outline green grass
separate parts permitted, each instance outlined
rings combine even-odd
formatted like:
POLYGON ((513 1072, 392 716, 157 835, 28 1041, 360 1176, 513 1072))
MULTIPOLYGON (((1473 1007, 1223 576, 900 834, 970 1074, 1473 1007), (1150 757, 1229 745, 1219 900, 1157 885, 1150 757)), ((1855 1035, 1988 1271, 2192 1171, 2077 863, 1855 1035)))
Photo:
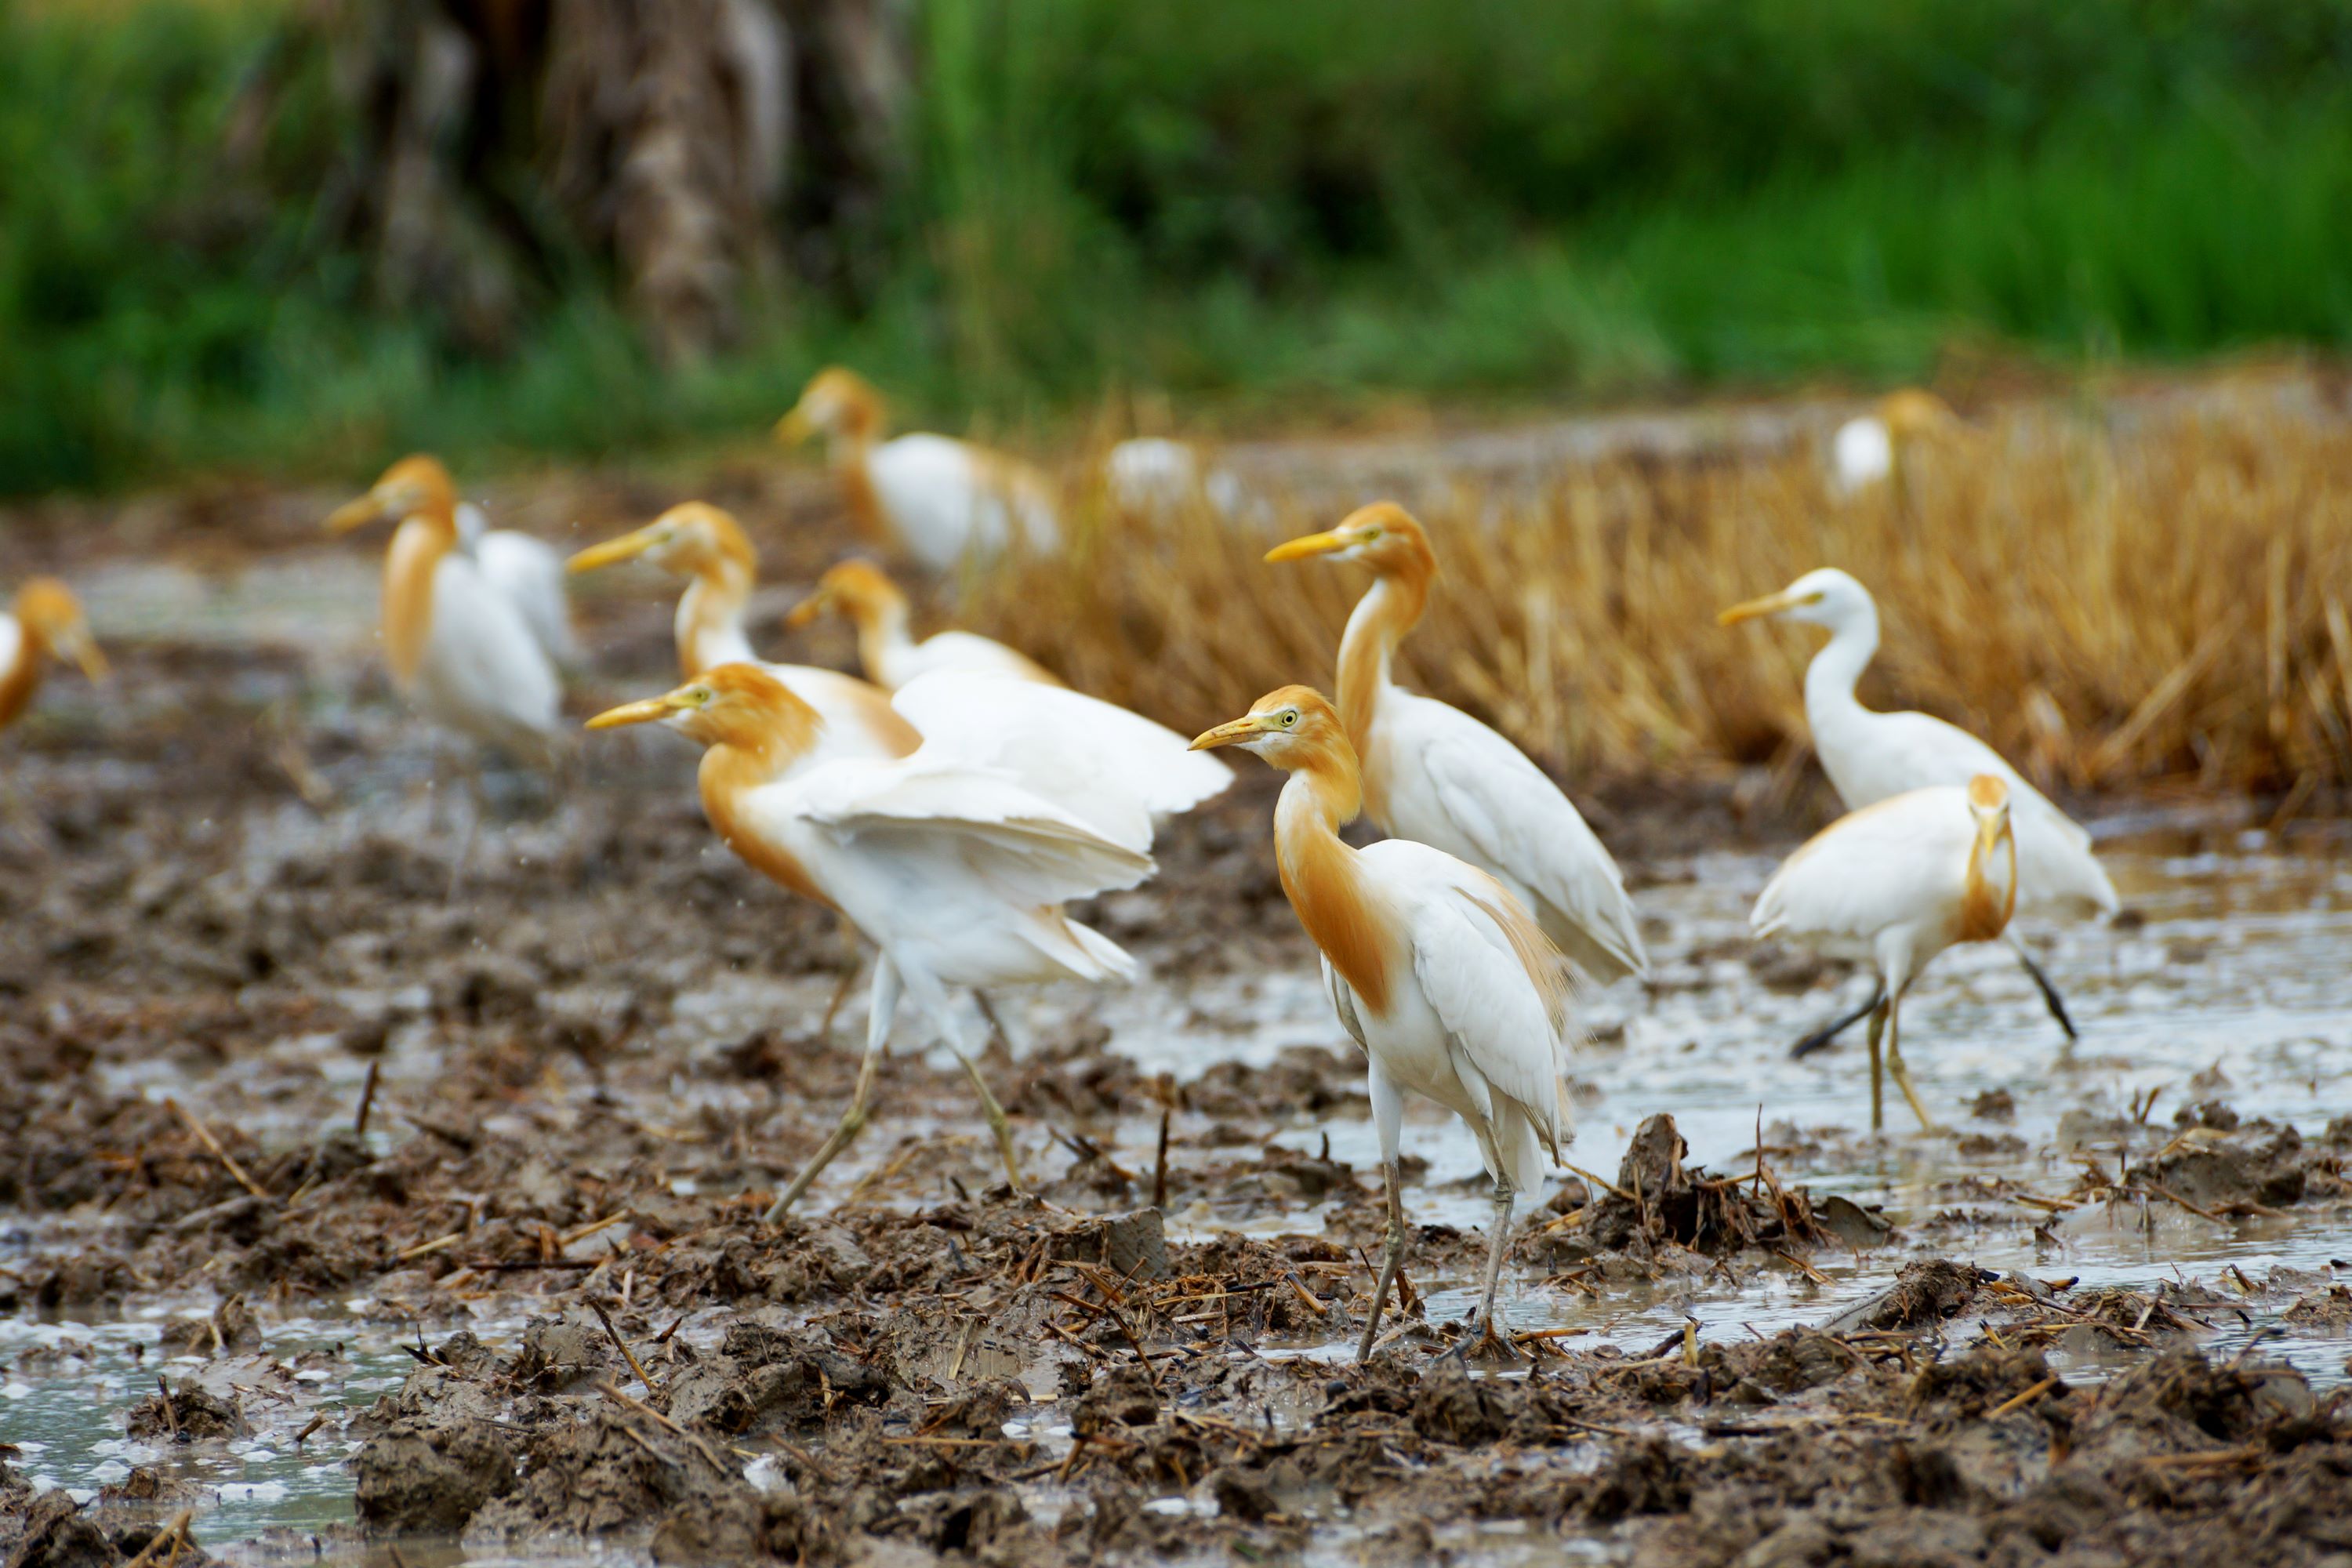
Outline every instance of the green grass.
POLYGON ((1872 382, 1922 374, 1955 342, 2054 357, 2180 359, 2257 343, 2352 342, 2352 7, 2332 0, 1561 0, 1560 4, 1221 0, 928 0, 916 24, 924 84, 912 178, 860 274, 873 282, 862 307, 804 293, 782 309, 753 301, 750 342, 718 363, 667 375, 652 365, 591 263, 541 283, 517 338, 488 350, 427 310, 383 308, 329 201, 346 133, 318 56, 289 45, 278 16, 154 3, 111 19, 29 15, 0 0, 0 492, 114 486, 220 468, 354 475, 406 448, 436 447, 468 467, 526 453, 598 455, 756 433, 824 360, 856 363, 917 416, 951 427, 1047 424, 1128 387, 1247 411, 1343 404, 1394 393, 1558 400, 1835 376, 1872 382), (240 88, 264 71, 283 84, 266 125, 239 123, 240 88))

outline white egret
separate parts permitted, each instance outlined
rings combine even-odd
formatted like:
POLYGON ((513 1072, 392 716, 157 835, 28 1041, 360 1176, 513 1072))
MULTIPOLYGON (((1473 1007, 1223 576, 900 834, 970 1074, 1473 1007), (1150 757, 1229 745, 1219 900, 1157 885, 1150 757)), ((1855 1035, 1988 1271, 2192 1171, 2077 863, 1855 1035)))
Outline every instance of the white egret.
POLYGON ((581 653, 571 622, 563 556, 546 542, 515 530, 491 530, 480 507, 460 500, 454 513, 460 548, 476 562, 485 577, 522 611, 541 646, 560 667, 575 667, 581 662, 581 653))
MULTIPOLYGON (((1873 597, 1856 579, 1838 569, 1820 569, 1802 575, 1783 591, 1725 609, 1717 618, 1726 626, 1756 617, 1778 616, 1823 626, 1832 636, 1811 660, 1805 676, 1805 705, 1813 747, 1841 800, 1851 812, 1909 791, 1937 785, 1960 785, 1980 773, 2000 778, 2007 787, 2020 847, 2022 901, 2029 910, 2046 908, 2072 913, 2113 915, 2119 906, 2116 890, 2092 850, 2090 837, 1985 742, 1941 719, 1914 711, 1879 712, 1863 707, 1854 686, 1879 647, 1879 620, 1873 597)), ((2035 981, 2050 1011, 2071 1040, 2076 1032, 2055 988, 2011 931, 2005 939, 2035 981)), ((1876 1005, 1877 996, 1799 1043, 1800 1056, 1819 1047, 1876 1005)))
POLYGON ((1500 733, 1446 703, 1406 691, 1391 679, 1392 655, 1423 612, 1438 563, 1422 527, 1402 507, 1384 501, 1358 510, 1331 531, 1289 541, 1266 554, 1270 563, 1327 554, 1363 562, 1377 578, 1349 617, 1339 656, 1339 703, 1351 745, 1361 759, 1366 809, 1384 832, 1441 848, 1499 878, 1536 916, 1549 939, 1588 974, 1604 982, 1627 973, 1647 976, 1648 963, 1635 913, 1618 867, 1570 800, 1535 763, 1500 733))
POLYGON ((1061 902, 1136 885, 1154 869, 1149 856, 1111 837, 950 739, 931 738, 911 756, 887 761, 819 756, 824 719, 758 665, 730 663, 705 672, 665 696, 616 708, 588 721, 592 730, 658 721, 706 747, 698 773, 701 801, 716 832, 739 856, 778 884, 835 909, 878 945, 866 1050, 849 1108, 830 1136, 767 1211, 771 1222, 782 1216, 864 1126, 873 1081, 902 987, 955 1051, 982 1103, 1010 1181, 1020 1181, 1010 1123, 975 1067, 946 988, 1070 979, 1096 982, 1132 978, 1135 961, 1113 942, 1064 913, 1061 902))
POLYGON ((1962 427, 1958 418, 1942 400, 1921 389, 1903 389, 1887 395, 1869 413, 1845 422, 1834 432, 1832 441, 1830 487, 1833 495, 1847 499, 1894 476, 1904 447, 1962 427))
POLYGON ((1357 1359, 1367 1360, 1405 1244, 1398 1160, 1403 1094, 1412 1091, 1453 1110, 1470 1128, 1493 1185, 1493 1219, 1479 1313, 1485 1335, 1509 1351, 1495 1322, 1496 1295, 1516 1194, 1537 1184, 1573 1132, 1562 1075, 1570 1040, 1570 984, 1561 956, 1515 892, 1488 872, 1425 844, 1393 838, 1355 850, 1337 832, 1362 809, 1363 787, 1357 759, 1337 711, 1314 689, 1291 685, 1262 697, 1246 716, 1201 734, 1195 747, 1244 746, 1288 774, 1276 809, 1275 832, 1279 878, 1299 920, 1322 953, 1325 984, 1339 1019, 1365 1054, 1388 1197, 1387 1250, 1357 1359))
POLYGON ((460 548, 454 489, 445 466, 429 456, 414 456, 393 465, 366 494, 336 510, 325 522, 328 531, 340 534, 381 519, 397 522, 383 573, 383 646, 395 685, 413 706, 439 726, 544 767, 554 765, 565 746, 560 725, 561 686, 558 672, 530 615, 460 548))
POLYGON ((88 625, 82 606, 70 587, 54 577, 29 578, 20 586, 8 611, 0 611, 0 731, 16 721, 29 705, 44 676, 46 660, 55 657, 72 659, 93 682, 107 678, 108 665, 88 625))
POLYGON ((2011 789, 2000 776, 1980 773, 1963 785, 1937 785, 1900 794, 1848 814, 1804 845, 1780 867, 1760 895, 1750 918, 1754 935, 1856 937, 1869 943, 1880 980, 1868 1026, 1873 1131, 1883 1127, 1881 1039, 1885 1041, 1885 1071, 1891 1073, 1926 1131, 1937 1129, 1917 1097, 1900 1053, 1899 1005, 1909 984, 1937 953, 1956 943, 1999 940, 2015 910, 2023 869, 2012 821, 2011 789))
POLYGON ((1060 532, 1053 486, 1043 473, 1014 458, 971 443, 932 434, 913 433, 883 441, 884 407, 878 393, 861 377, 838 366, 821 371, 808 383, 796 406, 776 425, 777 438, 791 445, 822 433, 851 519, 870 539, 897 545, 934 573, 953 568, 970 553, 992 554, 1014 546, 1043 552, 1058 546, 1060 532))
POLYGON ((787 625, 803 627, 827 610, 842 614, 855 628, 860 659, 868 679, 887 690, 896 690, 931 670, 947 669, 997 674, 1048 685, 1063 684, 1052 673, 1011 647, 977 634, 953 629, 940 631, 917 643, 910 633, 910 607, 907 596, 887 574, 867 562, 852 559, 836 563, 824 574, 814 590, 788 614, 787 625))

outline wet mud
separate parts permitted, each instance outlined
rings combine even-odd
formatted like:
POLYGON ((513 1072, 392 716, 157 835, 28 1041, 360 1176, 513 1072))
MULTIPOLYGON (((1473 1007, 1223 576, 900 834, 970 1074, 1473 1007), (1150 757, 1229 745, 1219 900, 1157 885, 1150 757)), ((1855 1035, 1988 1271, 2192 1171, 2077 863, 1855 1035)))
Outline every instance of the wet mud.
MULTIPOLYGON (((0 1315, 41 1328, 7 1341, 6 1388, 82 1387, 123 1458, 100 1488, 37 1484, 46 1462, 0 1407, 0 1550, 7 1568, 149 1568, 377 1554, 383 1542, 514 1558, 615 1550, 664 1563, 1286 1560, 1336 1547, 1360 1562, 1502 1561, 1572 1538, 1606 1557, 1648 1564, 2324 1561, 2352 1550, 2352 1444, 2338 1393, 2229 1331, 2248 1314, 2320 1337, 2352 1328, 2351 1269, 2195 1269, 2129 1288, 1973 1260, 2070 1223, 2345 1226, 2352 1121, 2299 1129, 2204 1097, 2172 1116, 2070 1114, 2045 1150, 2010 1130, 2015 1105, 1980 1098, 1945 1168, 1898 1211, 1824 1175, 1880 1146, 1850 1128, 1759 1115, 1756 1147, 1711 1167, 1694 1160, 1674 1119, 1632 1104, 1622 1161, 1561 1179, 1517 1219, 1507 1294, 1580 1305, 1737 1302, 1864 1277, 1795 1325, 1746 1331, 1718 1310, 1631 1343, 1580 1322, 1507 1323, 1507 1361, 1460 1321, 1487 1242, 1422 1159, 1406 1159, 1413 1226, 1401 1292, 1370 1365, 1353 1364, 1385 1221, 1361 1072, 1339 1037, 1164 1075, 1116 1050, 1100 1001, 1081 992, 1018 1008, 983 1068, 1018 1125, 1028 1190, 1007 1188, 960 1077, 919 1051, 884 1064, 874 1127, 786 1224, 761 1223, 766 1200, 824 1136, 856 1077, 863 993, 823 1032, 826 1006, 861 962, 824 912, 766 887, 712 843, 692 796, 690 755, 653 735, 602 743, 554 785, 492 770, 477 808, 365 663, 172 635, 119 642, 115 692, 58 691, 5 744, 13 800, 0 836, 0 1315), (200 1460, 304 1461, 336 1503, 310 1524, 226 1531, 200 1460), (2029 1184, 1969 1164, 2032 1155, 2061 1175, 2029 1184)), ((1246 769, 1227 798, 1170 828, 1159 881, 1087 912, 1186 996, 1312 971, 1266 849, 1272 778, 1246 769)), ((1592 805, 1637 885, 1675 845, 1786 835, 1723 792, 1592 805)), ((587 602, 601 668, 571 699, 580 712, 665 679, 667 596, 654 590, 587 602)), ((1769 992, 1825 997, 1850 968, 1799 951, 1725 951, 1769 992)), ((1219 1041, 1249 1027, 1203 1003, 1163 1026, 1219 1041)))

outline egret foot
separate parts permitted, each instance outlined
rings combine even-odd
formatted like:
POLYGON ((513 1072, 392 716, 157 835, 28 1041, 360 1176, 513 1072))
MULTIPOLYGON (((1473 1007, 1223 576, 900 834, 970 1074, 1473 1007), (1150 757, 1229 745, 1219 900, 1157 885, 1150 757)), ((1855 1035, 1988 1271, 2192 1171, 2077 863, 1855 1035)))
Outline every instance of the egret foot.
POLYGON ((1515 1189, 1507 1182, 1499 1180, 1496 1183, 1488 1258, 1484 1278, 1479 1319, 1484 1330, 1479 1350, 1483 1356, 1487 1341, 1495 1342, 1506 1358, 1516 1363, 1518 1353, 1496 1331, 1496 1308, 1501 1266, 1509 1247, 1509 1225, 1516 1196, 1515 1189))
POLYGON ((1923 1133, 1940 1134, 1945 1131, 1926 1110, 1910 1079, 1906 1066, 1901 1057, 1895 1029, 1889 1028, 1886 1045, 1886 1069, 1892 1077, 1919 1121, 1923 1133))
POLYGON ((1386 1247, 1365 1330, 1360 1342, 1356 1359, 1360 1365, 1369 1361, 1389 1292, 1395 1280, 1405 1247, 1406 1237, 1400 1195, 1401 1173, 1396 1163, 1389 1161, 1383 1167, 1387 1192, 1389 1216, 1386 1247))

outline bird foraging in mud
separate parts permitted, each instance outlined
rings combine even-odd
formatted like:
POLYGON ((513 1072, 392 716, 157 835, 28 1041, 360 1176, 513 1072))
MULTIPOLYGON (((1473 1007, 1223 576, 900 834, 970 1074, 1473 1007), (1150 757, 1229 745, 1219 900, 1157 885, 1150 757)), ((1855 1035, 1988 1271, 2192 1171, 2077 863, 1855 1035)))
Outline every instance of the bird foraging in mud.
POLYGON ((1536 917, 1548 937, 1590 976, 1602 983, 1629 973, 1646 977, 1649 961, 1619 868, 1565 794, 1506 737, 1449 704, 1406 691, 1391 677, 1394 651, 1423 615, 1438 566, 1425 531, 1401 506, 1383 501, 1358 510, 1329 531, 1291 540, 1267 553, 1270 563, 1328 554, 1370 565, 1377 578, 1349 617, 1339 651, 1338 693, 1349 741, 1361 764, 1365 809, 1385 833, 1435 847, 1498 878, 1536 917))
POLYGON ((865 1126, 874 1078, 902 989, 956 1052, 981 1100, 1010 1182, 1020 1184, 1015 1148, 1007 1117, 980 1075, 947 989, 1072 979, 1097 983, 1133 978, 1136 963, 1120 947, 1063 912, 1061 903, 1139 884, 1155 868, 1142 847, 1108 836, 1080 816, 946 736, 931 738, 911 756, 890 761, 818 756, 824 720, 785 684, 756 664, 727 663, 662 696, 616 708, 588 721, 591 730, 659 721, 705 747, 698 775, 701 802, 717 834, 745 861, 780 885, 837 910, 878 946, 866 1054, 849 1107, 828 1138, 766 1213, 778 1220, 865 1126))
POLYGON ((1900 1053, 1899 1005, 1909 984, 1936 955, 1953 944, 2000 940, 2017 904, 2021 873, 2010 786, 1999 776, 1980 773, 1962 786, 1938 785, 1895 795, 1843 816, 1791 855, 1766 886, 1751 914, 1751 930, 1759 938, 1782 934, 1858 938, 1869 943, 1880 980, 1868 1026, 1873 1131, 1883 1127, 1881 1040, 1885 1045, 1884 1070, 1891 1074, 1926 1131, 1938 1130, 1917 1097, 1900 1053))
POLYGON ((1398 1159, 1404 1093, 1417 1093, 1455 1112, 1470 1129, 1493 1186, 1492 1230, 1479 1310, 1484 1337, 1513 1354, 1495 1321, 1496 1295, 1516 1195, 1542 1181, 1547 1153, 1554 1163, 1573 1133, 1562 1075, 1570 1037, 1570 984, 1563 959, 1518 896, 1490 873, 1427 844, 1392 838, 1356 850, 1338 832, 1362 809, 1363 787, 1356 754, 1338 712, 1313 689, 1290 685, 1261 698, 1245 716, 1202 733, 1195 748, 1241 745, 1287 773, 1276 810, 1275 833, 1279 878, 1301 923, 1320 950, 1325 984, 1340 1022, 1364 1052, 1388 1196, 1388 1246, 1357 1360, 1368 1360, 1405 1243, 1398 1159))
POLYGON ((897 545, 927 569, 946 572, 970 554, 989 555, 1016 546, 1041 552, 1057 548, 1060 531, 1053 487, 1043 473, 1014 458, 969 442, 922 432, 883 440, 884 405, 878 392, 856 374, 837 366, 822 370, 808 383, 796 405, 775 426, 776 438, 790 446, 821 434, 852 520, 870 539, 897 545))
POLYGON ((561 680, 546 636, 545 609, 528 588, 518 597, 515 584, 494 574, 463 547, 454 487, 446 468, 432 456, 413 456, 393 465, 366 494, 337 509, 325 521, 328 532, 340 534, 381 520, 396 523, 383 574, 383 645, 394 683, 418 711, 446 729, 543 767, 553 767, 565 746, 560 722, 561 680))
MULTIPOLYGON (((1813 747, 1843 805, 1854 812, 1905 793, 1929 787, 1964 785, 1978 774, 1990 774, 2004 783, 2021 849, 2021 900, 2028 910, 2112 917, 2120 906, 2115 889, 2092 850, 2090 837, 1986 743, 1943 720, 1916 711, 1880 712, 1864 708, 1855 696, 1855 685, 1879 647, 1879 620, 1874 599, 1861 583, 1842 570, 1822 569, 1805 574, 1781 592, 1734 605, 1717 616, 1724 626, 1758 617, 1783 617, 1825 627, 1832 635, 1806 668, 1803 699, 1813 747)), ((2031 975, 2052 1015, 2071 1041, 2076 1032, 2059 993, 2011 929, 2003 937, 2031 975)), ((1876 1007, 1883 996, 1875 992, 1863 1005, 1799 1041, 1793 1054, 1809 1055, 1876 1007)))
POLYGON ((79 600, 67 584, 54 577, 35 577, 22 584, 7 611, 0 611, 0 729, 5 729, 26 710, 44 676, 47 660, 55 658, 71 658, 93 682, 106 679, 109 666, 89 628, 79 600))
POLYGON ((918 643, 910 635, 910 605, 904 592, 879 568, 866 561, 852 559, 838 563, 823 574, 814 591, 789 612, 786 624, 800 628, 827 611, 842 614, 855 628, 860 660, 868 679, 887 690, 897 690, 929 671, 945 668, 997 674, 1053 686, 1064 684, 1055 675, 1013 647, 977 634, 950 629, 936 633, 918 643))

